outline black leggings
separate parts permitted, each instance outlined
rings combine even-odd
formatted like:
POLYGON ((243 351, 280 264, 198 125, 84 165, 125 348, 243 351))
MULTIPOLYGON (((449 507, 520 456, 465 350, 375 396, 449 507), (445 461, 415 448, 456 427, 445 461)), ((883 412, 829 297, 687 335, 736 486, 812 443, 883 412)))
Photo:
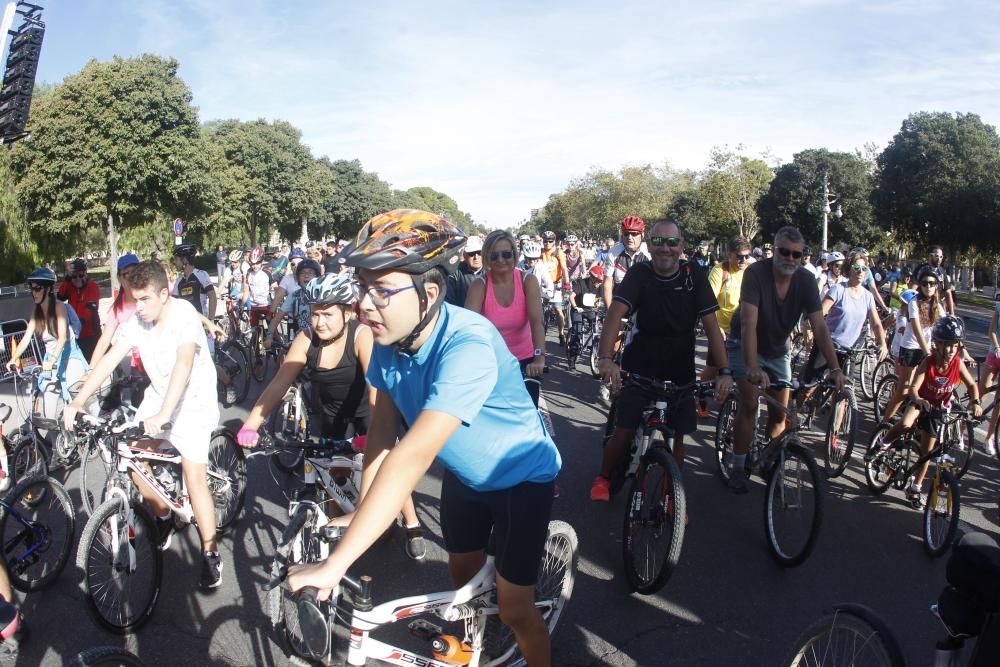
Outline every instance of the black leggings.
POLYGON ((530 378, 526 376, 526 367, 533 361, 533 357, 523 360, 519 360, 519 362, 524 379, 526 388, 536 408, 538 407, 540 392, 541 378, 530 378))

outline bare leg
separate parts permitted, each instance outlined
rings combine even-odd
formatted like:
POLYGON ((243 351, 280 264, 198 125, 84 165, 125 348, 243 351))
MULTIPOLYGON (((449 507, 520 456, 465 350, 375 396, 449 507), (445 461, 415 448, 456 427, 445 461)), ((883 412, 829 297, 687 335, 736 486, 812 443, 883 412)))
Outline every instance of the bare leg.
POLYGON ((201 538, 203 551, 217 551, 215 505, 207 481, 207 465, 190 461, 182 458, 182 466, 185 482, 190 498, 194 515, 198 525, 198 530, 201 538))
MULTIPOLYGON (((463 553, 449 553, 449 570, 451 577, 453 586, 457 588, 463 585, 473 578, 485 562, 485 551, 474 551, 463 553)), ((500 578, 498 575, 498 585, 500 578)))
POLYGON ((548 629, 535 603, 535 586, 516 585, 504 579, 498 574, 496 578, 499 609, 501 621, 512 629, 521 653, 530 667, 548 667, 551 663, 551 653, 548 629))

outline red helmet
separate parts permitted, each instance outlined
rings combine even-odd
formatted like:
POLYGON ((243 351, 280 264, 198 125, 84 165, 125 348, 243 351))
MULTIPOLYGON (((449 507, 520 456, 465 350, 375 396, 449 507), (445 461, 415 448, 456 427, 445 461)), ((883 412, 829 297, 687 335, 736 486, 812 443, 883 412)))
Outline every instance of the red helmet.
POLYGON ((626 216, 620 223, 621 228, 623 231, 638 232, 645 232, 645 222, 641 217, 635 216, 626 216))
POLYGON ((591 267, 589 271, 590 276, 599 280, 603 282, 604 276, 604 270, 603 265, 598 263, 591 267))

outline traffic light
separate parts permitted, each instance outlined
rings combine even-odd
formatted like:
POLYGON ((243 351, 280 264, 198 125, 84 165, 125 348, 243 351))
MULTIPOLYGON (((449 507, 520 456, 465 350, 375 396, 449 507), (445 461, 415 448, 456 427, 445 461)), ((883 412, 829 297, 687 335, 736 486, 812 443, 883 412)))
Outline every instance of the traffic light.
POLYGON ((0 137, 5 143, 23 135, 30 108, 36 72, 45 30, 44 25, 39 21, 25 21, 13 35, 8 54, 0 96, 0 137))

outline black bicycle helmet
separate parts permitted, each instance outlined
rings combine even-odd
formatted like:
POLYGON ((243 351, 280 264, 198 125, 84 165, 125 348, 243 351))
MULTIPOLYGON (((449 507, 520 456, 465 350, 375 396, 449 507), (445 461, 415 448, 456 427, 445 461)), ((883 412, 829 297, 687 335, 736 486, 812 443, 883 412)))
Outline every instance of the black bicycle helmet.
POLYGON ((932 328, 932 338, 935 342, 946 343, 956 343, 963 342, 965 338, 965 325, 961 318, 953 315, 946 315, 937 321, 932 328))
POLYGON ((312 269, 318 278, 322 273, 319 263, 311 259, 305 259, 298 264, 295 268, 295 274, 297 279, 301 271, 308 269, 312 269))
POLYGON ((197 245, 190 243, 184 243, 174 247, 173 255, 176 257, 178 256, 185 257, 193 257, 197 251, 197 245))
POLYGON ((78 257, 72 261, 72 269, 75 271, 87 271, 88 267, 86 260, 82 258, 78 257))

